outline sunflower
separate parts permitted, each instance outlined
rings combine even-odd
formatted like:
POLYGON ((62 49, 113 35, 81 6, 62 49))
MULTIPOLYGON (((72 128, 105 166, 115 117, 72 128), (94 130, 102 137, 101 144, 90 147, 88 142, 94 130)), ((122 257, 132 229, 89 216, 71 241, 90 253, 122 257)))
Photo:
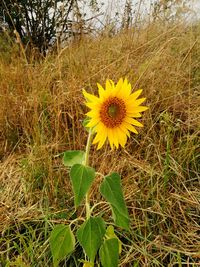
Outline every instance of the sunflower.
POLYGON ((131 94, 131 85, 126 78, 124 81, 121 77, 116 86, 112 80, 106 80, 106 85, 105 90, 101 85, 97 83, 99 95, 99 98, 93 95, 88 93, 84 90, 83 91, 84 96, 86 100, 86 106, 92 109, 86 114, 90 119, 86 126, 87 127, 92 128, 96 135, 93 141, 93 144, 99 143, 97 149, 100 149, 108 138, 111 148, 115 147, 118 148, 120 144, 123 148, 127 141, 127 137, 130 137, 130 132, 137 134, 139 134, 135 127, 144 127, 139 121, 133 119, 141 117, 141 113, 149 108, 145 106, 139 106, 144 102, 146 98, 136 99, 141 95, 142 90, 138 90, 131 94))

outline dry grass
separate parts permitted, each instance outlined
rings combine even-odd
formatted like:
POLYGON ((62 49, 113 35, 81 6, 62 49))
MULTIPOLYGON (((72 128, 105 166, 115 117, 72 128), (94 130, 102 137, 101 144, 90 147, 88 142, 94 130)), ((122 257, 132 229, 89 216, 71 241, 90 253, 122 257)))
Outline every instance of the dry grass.
MULTIPOLYGON (((106 174, 112 171, 118 171, 122 177, 123 186, 132 222, 132 236, 119 231, 120 236, 125 245, 121 258, 121 266, 200 266, 200 176, 199 118, 200 104, 199 84, 200 78, 200 50, 199 29, 180 25, 164 28, 159 25, 150 25, 139 32, 127 31, 112 37, 103 35, 94 40, 89 38, 65 48, 39 62, 27 63, 19 50, 15 48, 8 53, 4 51, 0 58, 0 139, 1 221, 0 228, 2 233, 1 242, 1 250, 2 266, 52 266, 48 242, 49 232, 53 223, 71 219, 73 212, 73 198, 67 170, 63 167, 61 153, 69 149, 85 149, 87 134, 81 124, 86 110, 81 92, 82 87, 97 94, 96 82, 104 83, 107 77, 116 81, 121 77, 127 77, 133 85, 133 89, 143 88, 143 95, 147 97, 147 105, 151 106, 142 119, 145 126, 138 136, 132 135, 125 150, 110 151, 108 146, 97 152, 93 146, 90 160, 91 164, 99 172, 106 174)), ((99 176, 92 191, 94 203, 99 200, 98 185, 101 179, 99 176)), ((72 260, 61 266, 77 266, 72 260)), ((73 261, 79 264, 76 259, 76 254, 73 261)), ((107 209, 102 206, 102 211, 107 209)))

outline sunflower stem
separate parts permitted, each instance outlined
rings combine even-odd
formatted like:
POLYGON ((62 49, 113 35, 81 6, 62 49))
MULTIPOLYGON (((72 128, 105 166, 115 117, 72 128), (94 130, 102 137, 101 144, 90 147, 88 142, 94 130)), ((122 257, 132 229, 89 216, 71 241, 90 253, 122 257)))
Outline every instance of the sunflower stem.
MULTIPOLYGON (((92 130, 90 130, 89 133, 86 146, 86 152, 85 156, 84 165, 87 166, 89 165, 89 155, 92 139, 92 130)), ((90 192, 87 192, 86 197, 85 207, 86 209, 86 218, 89 219, 90 217, 91 212, 90 207, 90 192)))

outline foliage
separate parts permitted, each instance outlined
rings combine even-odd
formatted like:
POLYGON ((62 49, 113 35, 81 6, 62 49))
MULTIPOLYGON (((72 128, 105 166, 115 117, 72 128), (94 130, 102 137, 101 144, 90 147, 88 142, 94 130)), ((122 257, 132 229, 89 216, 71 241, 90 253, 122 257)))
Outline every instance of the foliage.
MULTIPOLYGON (((0 3, 0 32, 7 29, 7 33, 20 44, 21 48, 25 50, 26 54, 36 51, 44 55, 56 45, 63 47, 64 43, 72 37, 82 36, 83 33, 99 30, 90 26, 90 20, 96 19, 99 15, 102 15, 101 11, 106 3, 102 1, 94 0, 87 1, 81 0, 8 0, 2 0, 0 3), (92 13, 95 17, 86 18, 86 13, 92 13)), ((170 22, 182 18, 190 9, 190 1, 186 0, 162 0, 152 1, 151 3, 152 7, 152 16, 154 21, 161 20, 164 22, 170 22)), ((110 25, 106 25, 105 28, 111 34, 118 31, 120 29, 128 29, 135 25, 139 24, 140 17, 139 13, 142 5, 142 0, 135 4, 131 0, 122 1, 121 5, 123 6, 120 16, 117 10, 113 18, 106 18, 110 25)), ((98 23, 98 27, 102 27, 100 25, 105 23, 101 16, 100 23, 98 23)), ((91 23, 95 25, 95 20, 91 23)))
POLYGON ((0 4, 0 16, 3 17, 4 25, 2 26, 8 26, 10 31, 15 31, 15 34, 19 35, 21 42, 32 47, 33 48, 37 48, 41 53, 45 54, 48 48, 53 45, 57 41, 62 41, 69 37, 71 33, 70 26, 71 21, 70 18, 70 12, 72 11, 75 0, 47 0, 43 1, 39 0, 14 0, 14 4, 12 0, 3 0, 0 4))
MULTIPOLYGON (((87 162, 86 158, 83 164, 76 164, 77 159, 80 160, 77 156, 84 154, 79 151, 64 152, 64 162, 69 163, 70 167, 72 162, 76 163, 71 168, 70 174, 75 202, 76 210, 84 198, 86 198, 86 219, 82 225, 78 229, 76 234, 78 241, 82 247, 86 256, 88 257, 89 261, 84 263, 84 265, 89 264, 94 264, 99 248, 100 250, 100 258, 103 266, 117 266, 119 259, 119 253, 121 249, 121 243, 115 234, 113 227, 109 226, 107 230, 103 218, 99 217, 93 217, 89 214, 91 213, 89 199, 89 191, 92 183, 95 177, 95 171, 93 168, 86 166, 87 162), (108 258, 110 253, 111 257, 110 259, 108 258)), ((116 223, 117 225, 129 231, 129 216, 123 197, 123 195, 120 183, 120 176, 116 173, 106 177, 102 183, 100 190, 102 194, 111 205, 116 223)), ((65 256, 74 250, 74 237, 69 227, 62 225, 59 225, 52 231, 50 239, 51 250, 54 261, 54 266, 57 266, 59 262, 65 256)), ((88 143, 90 145, 90 139, 92 135, 89 132, 88 143)), ((89 146, 87 146, 85 156, 89 153, 89 146)), ((75 221, 80 219, 78 217, 75 221)))
POLYGON ((165 23, 171 21, 173 22, 177 20, 180 20, 182 16, 184 16, 190 10, 189 3, 190 5, 190 1, 186 0, 162 0, 164 1, 157 0, 152 4, 153 6, 153 19, 156 20, 161 20, 165 23))
POLYGON ((73 234, 69 226, 67 226, 60 224, 55 227, 51 233, 50 240, 50 244, 51 250, 53 257, 53 262, 54 266, 58 266, 59 262, 74 250, 75 246, 75 239, 73 234))
POLYGON ((100 190, 101 193, 111 206, 113 214, 114 222, 115 220, 116 225, 124 228, 128 230, 129 228, 129 217, 128 213, 123 196, 122 190, 120 182, 120 176, 116 173, 114 173, 106 177, 101 185, 100 190))
POLYGON ((84 222, 78 230, 77 233, 77 237, 79 242, 83 248, 86 254, 92 263, 94 263, 94 262, 97 252, 101 245, 106 231, 105 227, 105 223, 101 217, 91 217, 84 222))
POLYGON ((119 256, 118 251, 119 249, 118 244, 118 240, 115 238, 110 238, 112 239, 105 240, 102 246, 101 246, 99 254, 100 254, 100 259, 103 267, 116 267, 118 266, 119 256))
POLYGON ((77 208, 81 203, 91 186, 94 180, 95 176, 95 171, 93 168, 79 164, 74 164, 76 165, 73 165, 70 172, 70 176, 74 193, 75 195, 75 207, 77 208))

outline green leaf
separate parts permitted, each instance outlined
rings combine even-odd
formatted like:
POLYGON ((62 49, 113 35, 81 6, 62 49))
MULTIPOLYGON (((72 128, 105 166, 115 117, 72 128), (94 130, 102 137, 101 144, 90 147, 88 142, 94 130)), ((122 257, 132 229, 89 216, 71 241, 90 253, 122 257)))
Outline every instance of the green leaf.
POLYGON ((70 151, 65 151, 64 153, 63 162, 65 166, 73 166, 75 164, 81 164, 83 161, 85 157, 85 153, 84 151, 76 150, 68 150, 70 151))
POLYGON ((105 177, 100 187, 100 191, 103 197, 108 201, 111 206, 112 211, 114 220, 116 225, 121 227, 127 230, 129 230, 129 223, 130 221, 128 212, 124 199, 121 185, 120 180, 121 180, 119 174, 115 173, 113 173, 110 175, 105 177))
POLYGON ((77 232, 77 235, 76 233, 79 242, 83 248, 86 254, 89 258, 91 262, 94 262, 95 257, 100 246, 101 246, 106 229, 105 228, 105 223, 101 217, 94 217, 96 218, 90 217, 88 220, 83 223, 77 232))
POLYGON ((106 239, 109 239, 116 238, 118 241, 119 254, 121 254, 122 248, 122 243, 121 241, 117 236, 114 231, 114 227, 111 225, 109 225, 106 230, 106 234, 105 235, 106 239))
POLYGON ((50 247, 53 258, 53 263, 54 267, 57 267, 60 261, 62 260, 69 254, 74 250, 75 246, 75 238, 69 226, 68 226, 61 224, 59 225, 58 225, 53 229, 51 233, 49 243, 50 241, 50 247))
POLYGON ((106 230, 106 235, 108 238, 112 238, 116 237, 114 230, 114 227, 111 225, 109 225, 106 230))
POLYGON ((119 256, 119 251, 118 240, 115 238, 111 238, 113 239, 109 239, 105 240, 99 251, 100 259, 101 262, 103 267, 116 267, 118 266, 119 256))
POLYGON ((94 264, 89 262, 85 262, 83 265, 83 267, 93 267, 94 265, 94 264))
POLYGON ((91 186, 93 181, 94 181, 95 175, 95 171, 93 168, 89 167, 80 164, 76 164, 74 165, 73 165, 70 172, 70 176, 72 184, 73 190, 75 197, 74 202, 75 200, 75 207, 77 208, 80 204, 83 199, 91 186))
POLYGON ((79 260, 82 264, 83 262, 83 267, 94 267, 94 263, 87 261, 83 260, 79 260))

